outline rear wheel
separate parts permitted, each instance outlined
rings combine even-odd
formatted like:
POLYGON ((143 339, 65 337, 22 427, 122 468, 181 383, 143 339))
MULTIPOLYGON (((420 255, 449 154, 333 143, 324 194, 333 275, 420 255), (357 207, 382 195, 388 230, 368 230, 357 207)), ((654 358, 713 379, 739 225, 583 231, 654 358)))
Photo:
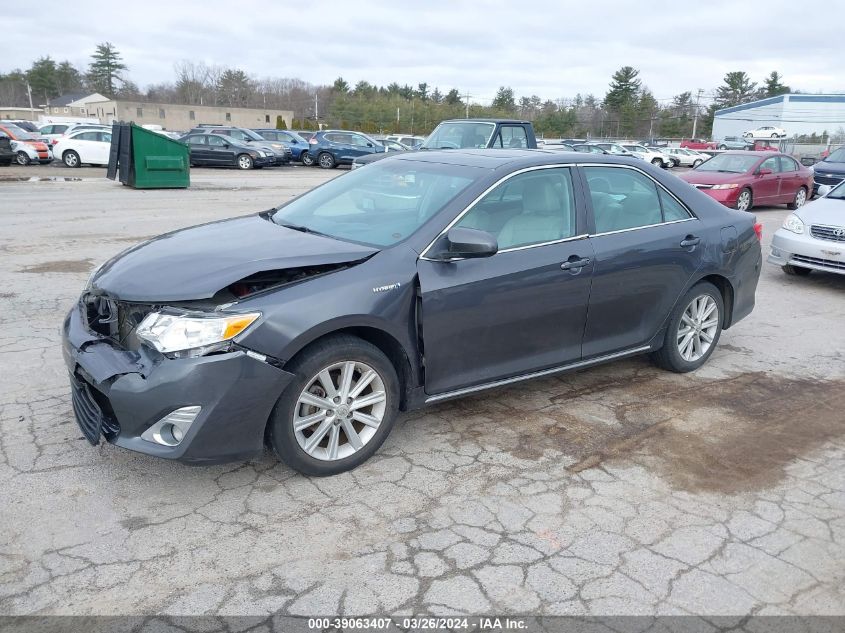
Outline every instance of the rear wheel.
POLYGON ((653 166, 660 167, 662 166, 662 160, 658 158, 654 158, 651 162, 653 166))
POLYGON ((718 149, 723 150, 727 150, 727 146, 723 144, 721 145, 719 145, 718 149))
POLYGON ((782 265, 782 269, 787 275, 802 276, 802 277, 807 276, 812 272, 812 269, 804 268, 791 265, 788 264, 783 266, 782 265))
POLYGON ((81 166, 81 161, 78 153, 72 150, 68 150, 63 153, 62 158, 64 164, 68 167, 72 168, 76 168, 81 166))
POLYGON ((771 133, 771 138, 775 139, 779 138, 779 135, 777 133, 773 133, 772 135, 771 133))
POLYGON ((336 167, 336 162, 334 158, 330 153, 326 152, 321 152, 318 157, 318 163, 321 168, 326 169, 331 169, 336 167))
POLYGON ((663 347, 652 355, 658 366, 673 372, 684 373, 697 369, 708 360, 719 340, 722 328, 724 309, 723 299, 718 289, 708 282, 701 282, 692 288, 678 303, 670 318, 663 347))
POLYGON ((796 210, 802 207, 806 203, 808 194, 807 188, 801 186, 796 193, 795 200, 787 205, 788 209, 792 210, 796 210))
POLYGON ((399 382, 395 368, 383 352, 370 343, 349 335, 337 335, 319 341, 300 353, 288 369, 295 377, 278 401, 269 421, 268 436, 271 444, 280 459, 292 468, 307 475, 320 476, 334 475, 358 466, 374 454, 390 432, 397 416, 399 397, 399 382))
POLYGON ((252 157, 247 154, 242 154, 237 157, 237 167, 243 170, 248 170, 253 168, 254 164, 252 157))
POLYGON ((737 199, 736 205, 735 209, 742 211, 746 211, 750 210, 753 204, 753 198, 751 190, 748 188, 744 188, 740 193, 737 199))
POLYGON ((29 165, 31 161, 30 157, 22 150, 17 152, 16 156, 16 160, 17 164, 24 166, 29 165))

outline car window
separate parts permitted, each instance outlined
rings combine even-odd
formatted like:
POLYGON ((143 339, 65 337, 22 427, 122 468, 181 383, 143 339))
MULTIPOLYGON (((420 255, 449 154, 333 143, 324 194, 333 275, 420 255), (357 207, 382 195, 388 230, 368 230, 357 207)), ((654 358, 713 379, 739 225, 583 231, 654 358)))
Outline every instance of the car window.
POLYGON ((111 143, 111 139, 112 137, 111 133, 103 132, 98 132, 97 135, 97 139, 98 141, 111 143))
POLYGON ((662 222, 662 209, 657 186, 651 179, 634 169, 607 167, 585 167, 584 171, 587 178, 597 233, 602 233, 654 225, 662 222))
POLYGON ((350 137, 352 145, 358 147, 367 147, 372 143, 368 139, 360 135, 356 134, 352 134, 350 137))
POLYGON ((215 135, 208 135, 206 143, 210 146, 223 146, 228 142, 223 137, 215 135))
POLYGON ((487 231, 497 238, 500 250, 546 243, 574 236, 576 228, 576 218, 571 173, 568 168, 553 168, 529 171, 512 177, 489 192, 458 222, 457 226, 487 231))
POLYGON ((86 141, 97 141, 98 139, 97 137, 98 133, 93 131, 83 132, 75 136, 75 140, 86 141))
POLYGON ((499 148, 527 148, 528 144, 527 137, 525 130, 522 126, 508 126, 506 125, 501 127, 500 131, 493 143, 493 146, 499 148))
POLYGON ((428 149, 486 148, 496 128, 495 124, 491 122, 469 122, 446 122, 439 124, 432 134, 428 137, 423 145, 428 149))
POLYGON ((658 188, 658 195, 660 199, 663 215, 663 222, 669 222, 687 219, 692 217, 689 211, 671 195, 661 188, 658 188))
POLYGON ((779 172, 778 157, 771 157, 766 160, 760 165, 759 170, 765 169, 769 169, 773 172, 779 172))
POLYGON ((194 145, 205 145, 206 143, 205 136, 201 135, 197 135, 195 136, 191 136, 187 139, 189 144, 194 145))
POLYGON ((798 166, 796 161, 789 157, 785 156, 780 156, 780 170, 783 172, 793 172, 798 170, 798 166))

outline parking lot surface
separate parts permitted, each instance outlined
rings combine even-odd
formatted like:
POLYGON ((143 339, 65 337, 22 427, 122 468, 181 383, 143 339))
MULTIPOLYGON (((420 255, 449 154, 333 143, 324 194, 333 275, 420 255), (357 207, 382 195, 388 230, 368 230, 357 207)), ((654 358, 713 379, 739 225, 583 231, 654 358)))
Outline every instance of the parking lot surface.
MULTIPOLYGON (((816 273, 800 280, 764 263, 754 314, 725 333, 710 363, 691 375, 660 372, 645 357, 522 384, 403 415, 378 455, 351 473, 325 479, 309 479, 281 466, 269 452, 254 462, 192 468, 102 445, 93 448, 83 439, 71 412, 68 381, 60 350, 58 327, 95 265, 132 244, 168 230, 269 208, 342 172, 294 167, 253 172, 194 170, 189 190, 136 191, 104 179, 102 169, 0 168, 0 265, 4 279, 0 299, 0 614, 345 614, 392 613, 679 614, 845 614, 845 276, 816 273)), ((776 208, 754 210, 764 225, 764 250, 788 211, 776 208)))

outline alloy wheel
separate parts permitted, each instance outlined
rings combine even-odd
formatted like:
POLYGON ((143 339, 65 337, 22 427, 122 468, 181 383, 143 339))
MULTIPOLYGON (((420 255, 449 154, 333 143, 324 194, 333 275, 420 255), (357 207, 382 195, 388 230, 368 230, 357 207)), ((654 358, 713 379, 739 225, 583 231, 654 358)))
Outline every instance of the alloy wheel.
POLYGON ((800 188, 796 194, 796 197, 794 203, 794 208, 797 209, 801 207, 805 204, 807 196, 807 192, 804 188, 800 188))
POLYGON ((746 189, 741 192, 738 197, 737 202, 737 209, 741 211, 746 211, 750 208, 751 202, 751 193, 746 189))
POLYGON ((334 167, 334 159, 330 154, 326 153, 321 153, 318 159, 320 167, 326 169, 330 169, 334 167))
POLYGON ((26 153, 22 151, 18 151, 16 155, 16 162, 20 165, 24 166, 29 165, 31 161, 29 157, 26 153))
POLYGON ((359 361, 345 360, 324 368, 309 380, 296 402, 292 421, 294 433, 299 446, 311 457, 325 461, 333 461, 347 458, 361 449, 374 437, 387 411, 385 382, 377 371, 367 364, 359 361))
POLYGON ((696 297, 690 302, 682 314, 677 333, 676 342, 681 357, 688 362, 695 362, 707 354, 717 334, 720 315, 716 301, 708 293, 696 297))
POLYGON ((66 153, 63 157, 63 161, 67 167, 76 167, 78 163, 79 158, 75 152, 70 151, 66 153))
POLYGON ((249 169, 252 167, 253 163, 250 157, 246 155, 241 155, 238 159, 238 164, 239 168, 244 169, 249 169))

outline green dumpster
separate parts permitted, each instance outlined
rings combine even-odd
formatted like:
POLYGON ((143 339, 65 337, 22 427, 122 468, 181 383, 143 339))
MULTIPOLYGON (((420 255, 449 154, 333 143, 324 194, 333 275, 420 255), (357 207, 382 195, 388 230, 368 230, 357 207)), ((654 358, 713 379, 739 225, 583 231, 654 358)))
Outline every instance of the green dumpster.
POLYGON ((107 177, 111 179, 118 179, 123 184, 136 188, 187 188, 190 183, 190 173, 189 148, 185 144, 131 123, 115 122, 113 126, 107 177))

